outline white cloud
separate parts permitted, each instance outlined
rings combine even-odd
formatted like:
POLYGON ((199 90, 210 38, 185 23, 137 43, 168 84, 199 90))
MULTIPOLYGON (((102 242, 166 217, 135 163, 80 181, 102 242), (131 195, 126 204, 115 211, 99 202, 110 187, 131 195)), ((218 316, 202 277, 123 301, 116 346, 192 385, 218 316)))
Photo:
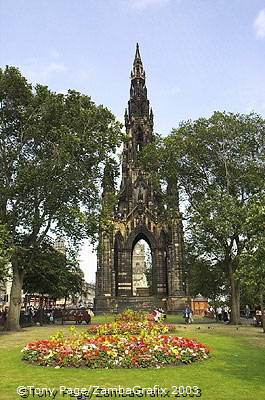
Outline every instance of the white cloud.
POLYGON ((63 72, 67 70, 66 66, 62 63, 53 61, 47 62, 41 62, 37 59, 36 58, 32 58, 26 63, 22 66, 22 70, 25 75, 34 83, 47 83, 47 79, 51 77, 54 74, 63 72))
POLYGON ((163 6, 167 4, 170 0, 124 0, 130 7, 138 10, 142 10, 153 6, 163 6))
POLYGON ((257 37, 261 38, 265 38, 265 9, 262 9, 257 16, 254 22, 254 27, 256 34, 257 37))

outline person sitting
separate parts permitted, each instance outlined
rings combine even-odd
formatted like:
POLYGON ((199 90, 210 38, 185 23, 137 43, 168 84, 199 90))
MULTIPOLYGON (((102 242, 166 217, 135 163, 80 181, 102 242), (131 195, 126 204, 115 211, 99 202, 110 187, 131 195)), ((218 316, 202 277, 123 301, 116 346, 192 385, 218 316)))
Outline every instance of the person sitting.
POLYGON ((165 311, 161 308, 159 308, 159 312, 161 313, 161 319, 165 320, 166 319, 166 315, 165 311))
POLYGON ((153 313, 151 314, 154 316, 154 320, 155 322, 159 322, 160 318, 161 318, 161 314, 158 309, 155 309, 153 313))
POLYGON ((256 312, 256 322, 257 326, 261 326, 262 324, 262 311, 259 309, 257 309, 256 312))

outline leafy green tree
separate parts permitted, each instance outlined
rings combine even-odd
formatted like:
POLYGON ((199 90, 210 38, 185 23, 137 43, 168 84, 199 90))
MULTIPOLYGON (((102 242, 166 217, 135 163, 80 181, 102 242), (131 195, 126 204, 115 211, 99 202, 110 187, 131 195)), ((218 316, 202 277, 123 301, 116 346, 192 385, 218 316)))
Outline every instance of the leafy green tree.
MULTIPOLYGON (((243 310, 245 309, 246 305, 249 305, 250 309, 253 310, 259 305, 260 305, 261 299, 261 293, 257 291, 256 285, 252 285, 249 283, 245 283, 245 279, 244 278, 240 278, 241 285, 240 288, 240 309, 243 310)), ((265 297, 265 292, 264 290, 263 297, 264 299, 265 297)))
POLYGON ((185 254, 188 288, 189 295, 194 297, 200 293, 203 297, 210 298, 212 302, 216 303, 221 297, 225 295, 227 288, 227 278, 225 272, 218 263, 208 259, 203 258, 200 252, 197 253, 196 249, 186 245, 185 254))
POLYGON ((0 121, 1 125, 0 138, 0 223, 8 227, 14 249, 11 260, 13 273, 10 307, 7 322, 7 330, 19 330, 19 319, 21 300, 21 290, 27 268, 31 265, 33 255, 52 230, 63 234, 76 243, 84 237, 90 237, 96 233, 98 223, 101 183, 103 166, 113 154, 121 139, 121 126, 109 110, 100 105, 96 107, 91 98, 70 89, 66 95, 51 92, 46 86, 37 85, 34 89, 15 67, 8 67, 4 70, 0 70, 0 121), (25 256, 27 264, 20 265, 21 255, 25 256))
POLYGON ((211 260, 216 259, 225 269, 230 282, 232 311, 231 316, 231 323, 240 323, 239 297, 240 289, 235 273, 238 268, 239 256, 245 248, 248 240, 245 227, 248 205, 254 194, 259 193, 263 185, 264 177, 264 147, 265 127, 264 120, 256 114, 247 115, 215 112, 210 119, 201 118, 193 122, 191 121, 181 123, 178 129, 173 130, 172 134, 147 149, 143 157, 144 163, 154 171, 158 171, 160 177, 172 187, 181 191, 188 203, 187 214, 189 240, 198 244, 201 254, 206 256, 211 260))
MULTIPOLYGON (((41 244, 36 253, 32 258, 32 262, 30 266, 26 266, 26 270, 24 278, 23 289, 26 292, 30 294, 37 293, 41 295, 48 295, 52 298, 66 298, 82 293, 82 289, 84 285, 84 275, 75 258, 69 256, 57 250, 47 241, 46 241, 41 244)), ((23 265, 23 258, 20 262, 20 265, 23 265)))
POLYGON ((253 198, 252 202, 249 204, 245 228, 248 234, 248 241, 246 247, 241 253, 239 259, 239 268, 237 272, 237 275, 244 284, 249 287, 258 294, 260 307, 263 313, 263 330, 265 334, 264 296, 265 292, 265 195, 264 192, 253 198))

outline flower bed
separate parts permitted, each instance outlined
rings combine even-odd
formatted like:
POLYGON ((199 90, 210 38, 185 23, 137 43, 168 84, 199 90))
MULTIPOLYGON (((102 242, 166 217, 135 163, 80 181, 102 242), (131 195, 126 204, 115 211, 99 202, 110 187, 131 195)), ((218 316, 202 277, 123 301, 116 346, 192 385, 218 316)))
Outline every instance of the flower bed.
POLYGON ((130 334, 135 335, 139 334, 143 335, 145 332, 159 335, 168 333, 169 332, 174 332, 176 328, 173 324, 169 324, 157 323, 149 321, 125 322, 118 321, 120 322, 107 323, 103 325, 92 325, 87 328, 87 332, 91 334, 104 334, 108 335, 117 334, 130 334))
POLYGON ((88 338, 68 338, 51 341, 46 340, 28 344, 22 351, 24 360, 44 366, 53 366, 83 368, 137 368, 158 367, 168 365, 188 364, 189 363, 206 359, 209 357, 209 349, 196 340, 192 340, 184 337, 158 336, 153 337, 145 336, 123 336, 117 335, 113 336, 100 335, 88 338))

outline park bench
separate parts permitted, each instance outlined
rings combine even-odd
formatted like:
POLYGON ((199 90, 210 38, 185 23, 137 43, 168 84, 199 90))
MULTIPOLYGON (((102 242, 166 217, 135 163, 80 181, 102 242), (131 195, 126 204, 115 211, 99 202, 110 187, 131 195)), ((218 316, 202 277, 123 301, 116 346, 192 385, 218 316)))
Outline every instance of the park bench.
POLYGON ((91 317, 87 310, 83 309, 66 309, 62 311, 62 323, 63 325, 65 321, 71 321, 76 323, 77 324, 82 324, 83 321, 85 321, 88 325, 91 321, 91 317))

